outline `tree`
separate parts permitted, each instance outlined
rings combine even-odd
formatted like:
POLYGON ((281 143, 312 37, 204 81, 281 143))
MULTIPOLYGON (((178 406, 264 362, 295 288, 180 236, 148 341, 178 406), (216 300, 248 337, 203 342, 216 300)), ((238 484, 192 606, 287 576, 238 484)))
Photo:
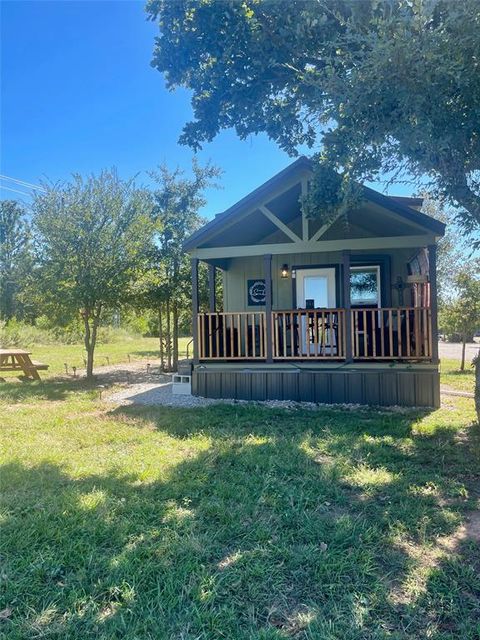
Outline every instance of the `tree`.
MULTIPOLYGON (((464 267, 468 254, 468 249, 462 242, 462 236, 459 237, 458 229, 451 225, 446 225, 445 235, 437 242, 437 292, 439 300, 439 308, 442 309, 444 305, 448 305, 455 296, 455 285, 457 276, 464 267)), ((424 197, 422 212, 446 224, 449 217, 448 206, 444 201, 437 199, 426 193, 424 197)))
POLYGON ((206 222, 199 214, 199 210, 206 204, 205 191, 208 187, 215 186, 213 181, 221 173, 217 168, 208 164, 202 168, 195 160, 192 165, 193 177, 187 177, 179 168, 171 172, 165 165, 150 174, 158 186, 153 192, 154 209, 153 214, 157 230, 150 252, 150 267, 144 280, 141 296, 148 306, 156 308, 158 315, 161 366, 169 370, 176 369, 178 361, 178 348, 179 328, 183 319, 191 319, 191 279, 190 260, 183 250, 183 244, 187 237, 206 222))
POLYGON ((247 0, 232 2, 225 0, 183 1, 147 0, 148 17, 159 22, 160 34, 156 41, 152 66, 164 73, 168 88, 185 87, 192 91, 193 121, 185 125, 180 141, 197 149, 214 138, 221 129, 234 128, 241 139, 263 131, 293 156, 303 144, 323 151, 316 159, 341 172, 344 182, 371 180, 378 173, 393 172, 393 180, 408 173, 416 183, 428 176, 431 188, 457 208, 456 216, 467 234, 480 229, 480 5, 478 0, 429 0, 247 0))
POLYGON ((474 393, 476 413, 477 415, 477 421, 480 426, 480 350, 472 361, 472 365, 475 371, 475 393, 474 393))
POLYGON ((480 260, 475 260, 460 271, 455 280, 457 295, 456 299, 451 303, 446 305, 442 311, 442 322, 448 332, 457 333, 460 335, 462 343, 461 370, 463 371, 465 367, 465 349, 468 336, 472 335, 480 328, 480 260))
POLYGON ((17 201, 5 200, 0 202, 0 318, 8 322, 19 311, 18 294, 20 290, 28 268, 29 254, 29 229, 24 208, 17 201))
POLYGON ((40 293, 53 312, 74 317, 81 317, 84 328, 84 340, 87 357, 87 377, 92 378, 97 332, 103 313, 109 309, 117 308, 128 301, 133 284, 144 266, 145 252, 151 237, 151 201, 146 192, 136 188, 132 181, 122 181, 114 171, 103 171, 97 176, 82 177, 75 174, 71 182, 53 186, 45 184, 46 193, 36 193, 33 204, 33 219, 37 257, 39 268, 36 278, 40 293))

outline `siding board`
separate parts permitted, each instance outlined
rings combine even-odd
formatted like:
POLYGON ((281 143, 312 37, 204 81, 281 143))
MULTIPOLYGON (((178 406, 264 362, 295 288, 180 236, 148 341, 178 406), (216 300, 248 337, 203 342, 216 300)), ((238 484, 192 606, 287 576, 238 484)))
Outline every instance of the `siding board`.
POLYGON ((363 383, 363 376, 361 372, 352 372, 346 377, 347 391, 347 397, 349 403, 358 404, 362 404, 364 396, 363 383))
POLYGON ((277 372, 267 373, 267 399, 272 400, 280 399, 279 400, 284 399, 283 395, 282 374, 277 372))
POLYGON ((306 372, 301 372, 298 377, 299 377, 299 397, 300 401, 307 402, 315 402, 314 376, 310 373, 306 372))
POLYGON ((408 370, 394 371, 390 368, 385 370, 368 371, 350 370, 328 371, 303 371, 298 373, 281 371, 194 371, 192 378, 192 391, 194 395, 213 398, 228 398, 248 400, 286 400, 315 402, 321 404, 332 404, 351 403, 377 406, 413 406, 438 407, 440 402, 439 389, 439 374, 435 371, 420 371, 408 370))
POLYGON ((251 400, 258 400, 267 400, 266 380, 267 373, 251 373, 251 400))
POLYGON ((283 381, 283 399, 287 400, 298 401, 299 399, 299 373, 282 373, 283 381))
POLYGON ((380 379, 380 398, 382 406, 393 406, 398 404, 397 383, 397 377, 395 373, 387 372, 382 372, 380 379))
POLYGON ((315 402, 320 403, 326 403, 328 404, 332 402, 331 391, 331 376, 327 373, 314 373, 314 392, 315 402))
POLYGON ((380 403, 380 384, 379 373, 375 372, 370 372, 363 374, 364 378, 364 402, 370 405, 378 406, 380 403))
POLYGON ((237 397, 236 386, 236 377, 237 377, 235 373, 229 373, 227 372, 222 374, 222 391, 223 397, 229 399, 233 399, 237 397))
POLYGON ((346 387, 346 381, 345 374, 340 374, 335 372, 330 374, 331 378, 331 402, 334 404, 341 404, 347 402, 346 387))
POLYGON ((244 400, 252 400, 251 391, 251 382, 252 374, 245 372, 240 372, 235 375, 237 375, 236 388, 237 394, 236 398, 244 400))

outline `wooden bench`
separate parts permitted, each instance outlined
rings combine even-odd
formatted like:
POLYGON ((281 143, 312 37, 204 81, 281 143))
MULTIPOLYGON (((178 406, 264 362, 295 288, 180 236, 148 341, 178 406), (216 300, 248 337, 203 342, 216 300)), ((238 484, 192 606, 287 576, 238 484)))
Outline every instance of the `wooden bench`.
POLYGON ((28 379, 40 380, 38 370, 47 370, 49 365, 39 362, 33 361, 29 358, 31 353, 25 350, 13 348, 15 349, 0 349, 0 371, 23 371, 25 377, 28 379))
POLYGON ((49 366, 48 364, 43 363, 36 361, 32 361, 32 363, 37 370, 48 370, 49 366))

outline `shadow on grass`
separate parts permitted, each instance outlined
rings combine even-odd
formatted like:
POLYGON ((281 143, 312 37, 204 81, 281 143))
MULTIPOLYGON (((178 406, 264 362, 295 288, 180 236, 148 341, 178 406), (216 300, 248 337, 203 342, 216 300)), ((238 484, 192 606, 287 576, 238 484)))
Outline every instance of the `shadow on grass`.
POLYGON ((40 381, 24 381, 22 382, 10 380, 0 384, 0 401, 12 403, 39 401, 59 401, 68 399, 72 393, 90 393, 94 392, 97 386, 96 380, 89 384, 85 379, 74 379, 68 380, 59 377, 57 378, 50 378, 40 381))
POLYGON ((84 377, 72 378, 65 378, 64 376, 52 377, 39 381, 20 381, 10 378, 5 382, 0 383, 0 401, 11 403, 41 401, 57 401, 70 399, 73 393, 93 393, 99 395, 101 389, 107 388, 117 384, 124 385, 147 383, 162 383, 170 381, 169 377, 150 371, 146 368, 132 370, 127 366, 118 365, 113 370, 105 371, 97 367, 93 380, 88 382, 84 377))
POLYGON ((456 555, 426 566, 408 552, 408 544, 426 550, 435 548, 438 537, 452 535, 466 518, 466 493, 478 488, 478 430, 473 429, 462 439, 451 428, 437 429, 432 435, 411 437, 419 415, 337 411, 293 412, 238 406, 218 406, 194 410, 122 408, 111 413, 143 427, 154 427, 179 441, 174 446, 187 450, 184 460, 166 470, 159 468, 159 479, 146 483, 141 474, 123 475, 113 468, 107 474, 72 478, 62 468, 46 463, 32 469, 15 462, 2 468, 5 517, 2 544, 8 556, 5 602, 13 611, 5 625, 11 640, 29 637, 119 639, 149 638, 316 639, 461 638, 467 640, 477 638, 480 600, 472 546, 466 542, 455 549, 456 555), (188 437, 199 432, 210 438, 210 447, 192 457, 188 453, 188 437), (407 589, 416 580, 418 588, 407 589))
POLYGON ((449 369, 443 372, 443 375, 448 377, 449 376, 470 376, 468 375, 474 376, 475 372, 474 368, 470 366, 466 366, 466 367, 463 371, 459 369, 449 369))

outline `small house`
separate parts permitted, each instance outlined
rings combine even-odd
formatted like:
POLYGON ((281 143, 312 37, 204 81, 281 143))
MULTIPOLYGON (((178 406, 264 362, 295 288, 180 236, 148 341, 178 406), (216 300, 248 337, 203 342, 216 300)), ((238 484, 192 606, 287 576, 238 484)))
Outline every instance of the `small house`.
POLYGON ((206 397, 258 400, 276 399, 325 403, 354 403, 374 405, 439 406, 436 271, 436 243, 444 233, 444 224, 420 212, 422 199, 387 196, 364 186, 360 203, 348 213, 348 224, 343 215, 326 224, 303 214, 300 200, 312 175, 311 162, 303 156, 193 234, 184 244, 192 262, 193 343, 192 394, 206 397), (209 308, 199 309, 198 261, 207 263, 209 271, 209 308), (216 303, 215 281, 222 277, 222 308, 216 303))

